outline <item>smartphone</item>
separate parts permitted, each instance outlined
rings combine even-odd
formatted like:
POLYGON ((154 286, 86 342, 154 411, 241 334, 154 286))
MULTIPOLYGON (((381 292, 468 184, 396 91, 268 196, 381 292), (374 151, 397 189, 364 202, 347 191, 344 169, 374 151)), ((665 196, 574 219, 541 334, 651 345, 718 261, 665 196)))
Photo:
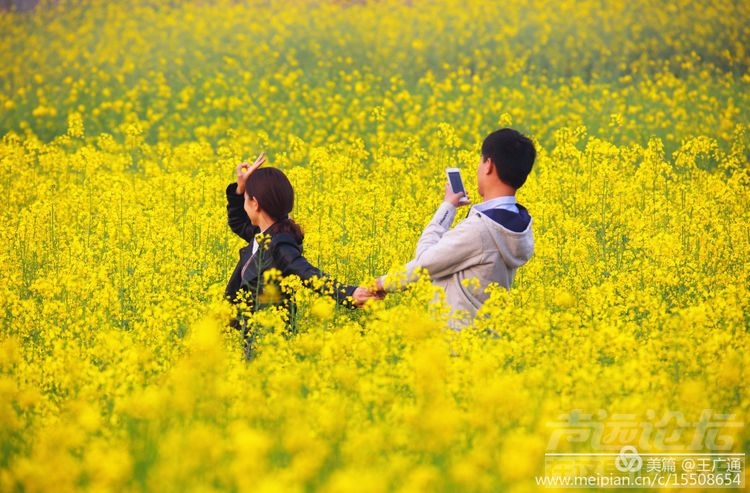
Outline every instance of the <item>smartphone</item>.
POLYGON ((459 168, 446 168, 446 172, 449 183, 453 192, 456 193, 462 192, 466 195, 460 199, 460 203, 464 204, 469 202, 460 172, 459 168))

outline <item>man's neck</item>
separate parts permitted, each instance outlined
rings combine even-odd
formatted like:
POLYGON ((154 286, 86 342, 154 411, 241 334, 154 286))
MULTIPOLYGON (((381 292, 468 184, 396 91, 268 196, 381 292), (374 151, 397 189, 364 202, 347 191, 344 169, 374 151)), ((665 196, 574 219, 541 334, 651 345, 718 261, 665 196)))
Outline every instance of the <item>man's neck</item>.
POLYGON ((500 197, 507 197, 511 196, 515 197, 516 193, 516 189, 502 183, 498 185, 493 187, 489 190, 485 191, 483 198, 482 196, 484 202, 500 197))

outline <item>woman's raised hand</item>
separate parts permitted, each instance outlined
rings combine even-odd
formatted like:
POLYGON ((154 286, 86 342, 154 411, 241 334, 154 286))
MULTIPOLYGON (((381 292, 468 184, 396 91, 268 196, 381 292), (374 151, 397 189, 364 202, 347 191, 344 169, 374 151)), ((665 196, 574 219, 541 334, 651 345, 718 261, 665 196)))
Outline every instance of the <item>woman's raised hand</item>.
POLYGON ((237 194, 240 195, 244 194, 246 182, 249 176, 261 166, 266 160, 265 152, 261 152, 254 162, 251 164, 243 162, 236 166, 237 184, 237 194))

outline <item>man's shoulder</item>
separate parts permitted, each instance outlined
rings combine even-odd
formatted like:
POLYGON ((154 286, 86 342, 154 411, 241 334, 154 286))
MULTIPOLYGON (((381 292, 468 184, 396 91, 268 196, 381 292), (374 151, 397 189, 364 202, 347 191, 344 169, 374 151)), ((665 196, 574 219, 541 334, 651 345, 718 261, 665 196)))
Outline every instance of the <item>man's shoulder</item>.
POLYGON ((461 220, 452 228, 447 231, 445 235, 458 236, 469 238, 479 237, 482 233, 484 227, 482 224, 483 221, 479 212, 472 212, 465 218, 461 220))

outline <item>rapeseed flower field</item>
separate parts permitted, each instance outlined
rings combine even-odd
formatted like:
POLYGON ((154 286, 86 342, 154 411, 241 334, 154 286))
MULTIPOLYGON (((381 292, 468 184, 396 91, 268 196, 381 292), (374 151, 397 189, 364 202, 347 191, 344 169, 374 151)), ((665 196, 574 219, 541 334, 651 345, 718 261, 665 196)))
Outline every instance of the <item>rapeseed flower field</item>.
MULTIPOLYGON (((750 376, 750 99, 749 2, 579 1, 398 0, 198 1, 58 1, 28 11, 0 10, 0 236, 0 491, 220 491, 287 492, 536 491, 551 453, 588 453, 634 445, 642 450, 749 453, 750 376), (495 289, 471 326, 459 332, 448 329, 446 305, 436 300, 429 278, 354 312, 289 280, 299 307, 290 326, 283 311, 268 309, 253 314, 256 354, 247 362, 222 293, 242 243, 227 227, 224 193, 237 163, 263 152, 289 176, 298 194, 293 218, 306 229, 305 256, 325 271, 352 284, 365 283, 410 259, 419 234, 441 201, 445 167, 460 166, 473 199, 481 138, 503 125, 518 128, 538 143, 538 161, 518 197, 534 217, 536 252, 520 270, 512 290, 495 289), (579 428, 586 415, 609 430, 599 442, 553 438, 556 422, 579 428), (622 414, 638 425, 639 437, 618 432, 622 414)), ((744 468, 731 469, 731 481, 745 481, 744 468)))

